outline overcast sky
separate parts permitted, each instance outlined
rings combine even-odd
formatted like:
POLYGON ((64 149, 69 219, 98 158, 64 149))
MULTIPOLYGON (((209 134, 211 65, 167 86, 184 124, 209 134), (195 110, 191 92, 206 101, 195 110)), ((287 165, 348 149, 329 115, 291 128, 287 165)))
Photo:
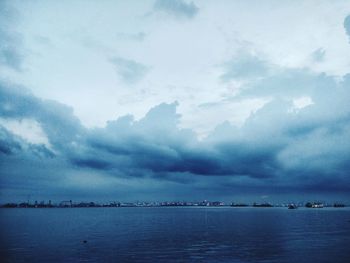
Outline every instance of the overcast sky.
POLYGON ((160 200, 207 199, 240 200, 302 200, 308 198, 350 199, 350 1, 220 1, 146 0, 142 1, 0 1, 0 201, 35 199, 160 200))

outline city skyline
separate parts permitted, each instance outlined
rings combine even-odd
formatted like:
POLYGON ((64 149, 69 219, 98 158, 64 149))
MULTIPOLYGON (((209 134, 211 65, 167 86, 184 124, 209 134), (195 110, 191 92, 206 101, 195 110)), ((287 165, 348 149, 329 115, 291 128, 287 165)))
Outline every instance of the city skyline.
POLYGON ((251 203, 235 201, 227 202, 216 200, 211 200, 191 201, 187 200, 177 201, 143 201, 139 200, 134 202, 116 201, 99 202, 95 201, 83 201, 63 200, 56 202, 51 200, 37 201, 38 200, 32 201, 28 200, 20 203, 12 202, 0 204, 0 208, 76 208, 111 207, 256 207, 260 208, 271 207, 288 207, 293 206, 297 207, 318 208, 330 207, 339 208, 343 208, 350 205, 339 201, 335 202, 323 201, 318 200, 310 201, 300 201, 277 202, 279 203, 265 201, 259 202, 251 202, 251 203))

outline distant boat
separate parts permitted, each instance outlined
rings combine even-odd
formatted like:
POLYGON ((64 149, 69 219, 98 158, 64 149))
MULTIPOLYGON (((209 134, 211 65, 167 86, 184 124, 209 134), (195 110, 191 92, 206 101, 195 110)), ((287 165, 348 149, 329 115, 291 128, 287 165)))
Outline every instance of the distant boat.
POLYGON ((293 204, 289 204, 288 207, 288 209, 296 209, 299 207, 297 205, 293 204))
POLYGON ((293 204, 289 204, 288 207, 288 209, 297 209, 297 205, 293 204))
POLYGON ((306 203, 305 207, 310 208, 323 208, 324 206, 324 204, 320 202, 312 202, 314 203, 309 202, 307 203, 306 203))
POLYGON ((346 207, 345 206, 345 204, 339 203, 335 203, 333 206, 333 207, 338 208, 346 207))

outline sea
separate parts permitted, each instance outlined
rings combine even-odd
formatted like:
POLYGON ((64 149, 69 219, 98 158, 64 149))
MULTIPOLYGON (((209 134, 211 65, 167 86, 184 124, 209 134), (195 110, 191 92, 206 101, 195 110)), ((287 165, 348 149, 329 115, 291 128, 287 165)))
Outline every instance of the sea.
POLYGON ((350 263, 350 208, 327 208, 315 209, 301 208, 292 210, 287 208, 219 207, 127 207, 119 208, 0 208, 0 262, 160 262, 224 262, 241 263, 245 262, 312 263, 350 263))

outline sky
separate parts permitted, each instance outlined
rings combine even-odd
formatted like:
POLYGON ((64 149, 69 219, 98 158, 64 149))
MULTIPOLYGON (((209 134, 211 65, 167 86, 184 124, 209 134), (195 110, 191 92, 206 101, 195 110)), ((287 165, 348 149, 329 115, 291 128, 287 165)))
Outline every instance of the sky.
POLYGON ((128 1, 10 1, 0 0, 0 202, 33 199, 69 200, 188 200, 261 201, 321 199, 350 201, 350 1, 279 1, 275 0, 253 1, 210 1, 160 0, 128 1))

